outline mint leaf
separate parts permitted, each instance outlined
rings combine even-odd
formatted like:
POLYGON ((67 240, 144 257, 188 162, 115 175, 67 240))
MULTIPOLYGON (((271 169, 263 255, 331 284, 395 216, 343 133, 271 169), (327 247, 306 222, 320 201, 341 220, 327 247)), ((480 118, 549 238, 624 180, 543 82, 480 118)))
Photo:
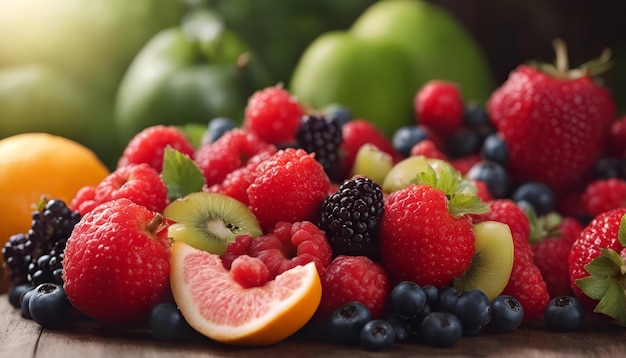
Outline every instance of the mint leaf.
POLYGON ((201 191, 206 182, 205 178, 202 172, 193 161, 192 159, 178 151, 168 146, 164 151, 163 168, 161 174, 168 190, 168 199, 173 200, 183 197, 188 194, 201 191))

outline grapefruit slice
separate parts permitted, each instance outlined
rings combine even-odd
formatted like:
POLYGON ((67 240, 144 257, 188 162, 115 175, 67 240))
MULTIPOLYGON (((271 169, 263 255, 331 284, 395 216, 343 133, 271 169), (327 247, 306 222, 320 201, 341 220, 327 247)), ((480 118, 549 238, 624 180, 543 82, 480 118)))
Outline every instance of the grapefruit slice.
POLYGON ((222 343, 253 346, 270 345, 285 339, 303 327, 313 316, 321 300, 321 283, 315 264, 311 263, 288 270, 261 286, 245 288, 236 282, 229 271, 224 268, 220 256, 193 247, 183 242, 175 242, 172 247, 170 276, 173 296, 183 316, 192 327, 209 338, 222 343))

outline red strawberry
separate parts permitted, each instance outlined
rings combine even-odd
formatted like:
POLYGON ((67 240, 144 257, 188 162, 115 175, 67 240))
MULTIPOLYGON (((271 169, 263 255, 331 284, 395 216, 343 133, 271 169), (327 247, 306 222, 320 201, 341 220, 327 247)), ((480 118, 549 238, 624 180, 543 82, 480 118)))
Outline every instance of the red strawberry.
POLYGON ((417 92, 414 99, 414 109, 416 118, 419 124, 423 125, 431 129, 436 133, 444 137, 448 137, 455 133, 462 125, 463 119, 464 103, 458 85, 454 82, 438 80, 431 80, 422 86, 417 92))
POLYGON ((327 319, 337 308, 346 303, 356 301, 360 302, 369 308, 374 317, 379 317, 383 314, 387 296, 390 290, 389 280, 383 267, 365 256, 353 256, 339 255, 332 261, 321 275, 322 289, 322 298, 316 315, 322 319, 327 319))
POLYGON ((273 86, 262 89, 256 92, 251 96, 245 109, 244 121, 241 127, 253 133, 266 142, 277 145, 291 144, 294 143, 297 130, 300 124, 300 119, 304 113, 303 109, 296 99, 285 89, 279 86, 273 86))
POLYGON ((118 168, 111 173, 96 186, 94 196, 94 200, 96 204, 100 204, 109 201, 121 198, 126 198, 155 212, 162 212, 167 204, 167 188, 159 173, 145 162, 140 164, 131 164, 118 168))
POLYGON ((616 112, 615 104, 609 91, 595 82, 591 75, 596 68, 590 68, 568 71, 565 46, 560 42, 554 42, 557 53, 557 67, 549 66, 536 67, 528 65, 521 65, 511 73, 507 81, 491 95, 486 105, 490 117, 507 144, 509 155, 508 165, 514 177, 521 181, 539 181, 548 185, 557 193, 566 193, 582 183, 584 173, 590 169, 603 151, 606 135, 616 112))
POLYGON ((561 218, 558 214, 549 214, 537 219, 537 226, 539 229, 531 239, 531 246, 533 253, 533 261, 541 272, 551 298, 563 295, 568 295, 572 294, 570 285, 569 276, 568 258, 571 247, 573 243, 578 237, 583 228, 581 223, 575 219, 570 217, 561 218))
POLYGON ((157 302, 162 299, 169 289, 169 264, 170 248, 166 224, 161 214, 153 212, 127 199, 122 198, 99 205, 83 217, 73 230, 64 251, 63 268, 64 287, 68 297, 73 306, 88 316, 100 321, 112 323, 139 323, 146 317, 157 302))
POLYGON ((587 184, 581 197, 581 201, 583 209, 590 217, 594 217, 606 211, 622 207, 626 207, 626 180, 615 178, 610 178, 608 179, 599 179, 587 184))
POLYGON ((529 239, 530 231, 530 222, 525 212, 510 199, 497 199, 487 204, 491 207, 487 213, 473 216, 474 222, 493 220, 507 224, 511 230, 514 247, 514 260, 511 274, 508 282, 502 294, 508 294, 518 299, 524 308, 524 321, 528 322, 541 317, 550 298, 546 284, 539 269, 533 262, 533 254, 529 239))
POLYGON ((582 231, 577 240, 573 243, 568 259, 571 286, 575 294, 583 303, 587 309, 591 310, 595 309, 599 312, 610 316, 618 320, 622 325, 626 327, 626 317, 622 317, 626 312, 626 299, 623 284, 626 277, 624 270, 626 266, 626 239, 623 225, 626 208, 618 208, 601 214, 594 218, 582 231))
POLYGON ((475 239, 471 221, 467 214, 484 209, 485 205, 477 196, 466 193, 457 192, 462 187, 461 175, 450 166, 440 165, 432 177, 420 177, 420 184, 412 184, 403 189, 390 193, 384 205, 384 212, 380 225, 380 246, 382 262, 394 284, 404 280, 412 281, 420 285, 433 285, 439 287, 449 284, 456 277, 460 277, 470 265, 475 249, 474 245, 475 239), (436 188, 432 182, 451 184, 445 188, 436 188))
POLYGON ((69 206, 72 211, 78 211, 82 217, 88 212, 92 210, 97 204, 95 200, 95 186, 86 186, 79 189, 79 190, 71 201, 69 206))
POLYGON ((386 138, 384 134, 371 123, 363 119, 356 119, 348 122, 342 126, 342 130, 343 142, 341 146, 341 150, 343 154, 343 167, 347 172, 352 168, 358 151, 363 144, 370 143, 374 145, 379 149, 391 155, 394 163, 403 159, 400 153, 395 149, 390 141, 386 138))
POLYGON ((211 186, 222 182, 228 174, 239 168, 245 166, 249 158, 263 150, 267 149, 270 145, 251 132, 238 128, 229 131, 220 137, 214 142, 206 144, 200 147, 195 154, 195 162, 202 171, 205 177, 207 186, 211 186))
POLYGON ((118 167, 134 164, 146 163, 160 173, 162 169, 164 150, 168 146, 192 158, 194 154, 195 149, 181 130, 174 126, 155 125, 147 128, 138 133, 130 140, 118 162, 118 167))
POLYGON ((247 190, 250 210, 257 218, 265 233, 271 230, 275 224, 281 221, 293 222, 302 221, 317 222, 320 214, 320 208, 329 191, 330 181, 323 168, 310 154, 301 149, 288 148, 279 151, 263 162, 257 167, 256 177, 247 190))

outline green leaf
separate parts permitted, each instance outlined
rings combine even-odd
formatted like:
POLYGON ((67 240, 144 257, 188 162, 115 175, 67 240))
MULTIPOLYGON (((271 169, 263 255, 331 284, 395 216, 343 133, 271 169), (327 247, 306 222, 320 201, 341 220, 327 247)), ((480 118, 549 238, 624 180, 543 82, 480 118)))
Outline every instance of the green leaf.
POLYGON ((163 163, 162 176, 168 190, 168 199, 175 200, 193 192, 197 192, 202 191, 203 186, 206 184, 206 180, 202 172, 193 161, 192 159, 178 151, 168 146, 165 150, 163 163))
POLYGON ((592 260, 589 264, 585 265, 586 270, 590 275, 599 279, 606 279, 612 276, 617 272, 618 266, 612 259, 610 256, 612 256, 610 252, 614 253, 615 255, 619 256, 615 251, 611 250, 601 249, 602 255, 597 257, 592 260))
POLYGON ((588 276, 583 278, 576 280, 576 284, 585 294, 591 298, 599 300, 603 297, 608 289, 608 285, 607 280, 603 280, 595 278, 591 276, 588 276))
POLYGON ((462 179, 462 175, 451 165, 442 161, 434 161, 429 163, 427 171, 419 172, 415 182, 427 185, 442 191, 447 195, 450 196, 460 191, 462 179))
POLYGON ((607 290, 594 310, 594 312, 605 314, 617 320, 622 327, 626 327, 626 293, 624 288, 615 279, 609 279, 607 282, 607 290))
POLYGON ((450 199, 448 204, 449 208, 451 214, 456 217, 460 217, 466 214, 480 214, 485 213, 489 211, 489 206, 481 200, 478 196, 471 194, 454 194, 450 199))

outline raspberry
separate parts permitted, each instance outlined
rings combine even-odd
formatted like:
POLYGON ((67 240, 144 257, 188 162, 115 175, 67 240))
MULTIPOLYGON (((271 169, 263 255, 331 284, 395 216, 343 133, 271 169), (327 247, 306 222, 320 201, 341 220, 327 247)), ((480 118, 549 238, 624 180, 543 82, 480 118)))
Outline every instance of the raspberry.
POLYGON ((246 165, 248 159, 270 146, 253 133, 239 128, 236 128, 226 133, 214 142, 201 146, 195 153, 195 162, 202 171, 205 177, 207 186, 210 186, 221 183, 229 173, 246 165))
POLYGON ((95 200, 95 186, 85 186, 78 191, 70 203, 70 209, 73 211, 77 211, 82 216, 93 209, 97 204, 95 200))
POLYGON ((99 183, 95 190, 95 202, 99 205, 106 202, 121 198, 126 198, 155 212, 162 212, 165 208, 167 204, 167 188, 159 173, 145 162, 140 164, 132 164, 118 168, 99 183))
POLYGON ((608 138, 608 148, 613 156, 620 158, 626 158, 626 116, 622 116, 622 117, 612 122, 609 133, 608 138))
POLYGON ((314 116, 306 115, 301 118, 296 137, 298 147, 303 149, 310 153, 314 153, 314 157, 322 166, 327 174, 333 181, 337 181, 341 176, 339 168, 340 162, 340 148, 343 141, 341 127, 337 119, 333 117, 314 116))
POLYGON ((370 179, 365 177, 357 177, 343 181, 335 193, 326 198, 322 206, 322 214, 319 227, 326 232, 326 234, 335 255, 367 256, 375 261, 379 260, 379 223, 383 213, 383 195, 381 187, 370 179))
POLYGON ((249 159, 245 166, 239 168, 227 174, 223 181, 221 183, 215 184, 205 189, 208 192, 215 192, 225 194, 238 200, 247 205, 249 204, 247 189, 254 180, 256 176, 255 170, 260 163, 269 158, 277 151, 276 147, 273 145, 269 145, 268 147, 262 150, 249 159))
POLYGON ((117 168, 133 164, 147 163, 155 170, 160 173, 162 169, 163 161, 163 155, 166 147, 170 147, 192 158, 194 154, 195 149, 181 130, 174 126, 155 125, 147 128, 138 133, 130 140, 118 162, 117 168))
POLYGON ((227 245, 227 249, 221 257, 223 266, 228 270, 230 270, 233 262, 238 257, 243 255, 247 255, 249 246, 254 238, 249 234, 236 235, 234 242, 233 240, 227 245))
POLYGON ((381 150, 391 155, 394 163, 403 159, 402 155, 395 149, 390 141, 386 138, 384 134, 371 123, 363 119, 356 119, 346 123, 342 127, 343 142, 341 146, 341 150, 343 154, 342 166, 346 172, 344 175, 353 167, 357 153, 361 146, 367 143, 371 143, 381 150))
POLYGON ((250 97, 245 110, 242 127, 247 130, 253 133, 266 142, 277 145, 290 144, 294 142, 297 129, 300 123, 300 119, 304 112, 303 108, 289 92, 280 86, 273 86, 262 89, 256 92, 250 97))
POLYGON ((330 262, 332 257, 332 250, 323 231, 311 222, 305 221, 292 223, 284 222, 279 222, 270 233, 260 236, 253 240, 247 250, 248 255, 258 258, 266 265, 269 270, 271 279, 284 272, 296 266, 314 262, 316 265, 318 272, 322 273, 330 262))
POLYGON ((322 167, 312 156, 302 149, 287 148, 279 151, 258 166, 256 172, 256 177, 247 190, 250 210, 257 218, 264 232, 271 230, 275 224, 281 221, 293 222, 302 221, 318 222, 321 206, 329 191, 330 182, 322 167))
POLYGON ((529 322, 541 317, 546 306, 550 299, 546 284, 538 267, 530 261, 519 260, 517 253, 514 253, 514 262, 509 280, 502 294, 515 297, 521 304, 524 309, 524 322, 529 322))
POLYGON ((626 180, 615 178, 611 178, 607 179, 599 179, 592 182, 587 185, 581 197, 581 202, 585 212, 592 217, 594 217, 604 212, 621 207, 626 207, 626 180))
POLYGON ((261 286, 270 280, 270 272, 266 265, 259 259, 247 255, 243 255, 236 258, 232 263, 230 272, 234 280, 244 288, 248 288, 261 286))
POLYGON ((411 147, 409 155, 414 156, 421 155, 428 158, 433 158, 437 159, 446 160, 446 156, 438 149, 436 145, 432 140, 428 139, 424 139, 411 147))
POLYGON ((477 189, 476 195, 484 202, 489 202, 494 200, 489 191, 485 182, 478 180, 474 180, 473 182, 477 189))
POLYGON ((450 160, 450 164, 463 175, 466 175, 473 166, 481 161, 481 156, 474 154, 461 157, 450 160))
POLYGON ((457 84, 452 82, 437 80, 431 80, 421 87, 417 92, 414 98, 414 107, 415 115, 419 123, 430 128, 438 134, 444 137, 449 137, 454 133, 462 126, 463 120, 464 106, 461 94, 457 84))
POLYGON ((360 302, 369 308, 374 318, 381 317, 384 312, 386 300, 390 289, 390 284, 387 274, 381 265, 364 256, 353 256, 341 255, 333 259, 321 276, 322 288, 322 298, 317 313, 320 317, 330 317, 331 313, 345 303, 356 301, 360 302))

